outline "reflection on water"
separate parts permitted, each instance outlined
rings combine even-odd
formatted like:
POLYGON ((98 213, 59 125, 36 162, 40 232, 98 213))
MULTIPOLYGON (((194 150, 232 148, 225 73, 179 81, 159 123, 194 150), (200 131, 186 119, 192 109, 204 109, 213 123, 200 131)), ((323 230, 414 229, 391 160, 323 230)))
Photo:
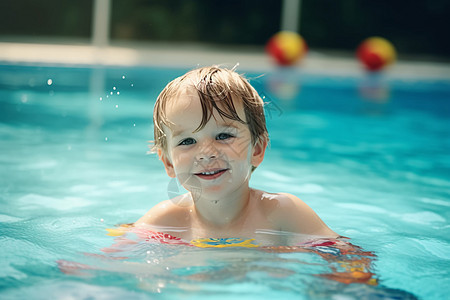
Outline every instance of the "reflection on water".
MULTIPOLYGON (((278 234, 295 236, 292 240, 303 241, 290 246, 264 245, 261 240, 229 239, 198 239, 191 241, 184 241, 171 235, 157 232, 146 228, 136 228, 130 225, 109 230, 109 235, 117 236, 113 245, 102 249, 103 254, 85 253, 83 257, 79 257, 80 262, 60 260, 58 264, 60 270, 69 275, 82 276, 90 276, 91 280, 102 282, 105 278, 120 278, 122 283, 126 277, 126 285, 130 284, 129 275, 137 278, 135 283, 139 289, 168 296, 187 294, 195 295, 214 292, 225 295, 241 294, 245 297, 257 296, 267 298, 266 293, 280 293, 285 297, 304 295, 308 297, 328 297, 338 295, 360 299, 365 297, 369 299, 376 295, 383 295, 384 299, 416 299, 413 295, 400 290, 389 289, 379 285, 372 268, 372 262, 375 257, 373 253, 364 251, 359 247, 353 245, 346 239, 327 239, 297 235, 285 232, 265 231, 257 232, 262 235, 274 235, 278 234), (359 285, 350 287, 352 283, 359 285)), ((184 230, 171 228, 171 231, 184 230)))

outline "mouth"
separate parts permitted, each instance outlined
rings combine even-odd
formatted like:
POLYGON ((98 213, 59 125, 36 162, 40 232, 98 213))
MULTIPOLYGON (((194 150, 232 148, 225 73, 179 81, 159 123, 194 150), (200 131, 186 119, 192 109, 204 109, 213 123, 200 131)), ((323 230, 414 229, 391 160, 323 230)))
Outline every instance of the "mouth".
POLYGON ((229 169, 217 169, 213 170, 206 170, 202 172, 196 173, 194 173, 194 175, 200 178, 208 180, 216 179, 217 178, 224 174, 229 169))

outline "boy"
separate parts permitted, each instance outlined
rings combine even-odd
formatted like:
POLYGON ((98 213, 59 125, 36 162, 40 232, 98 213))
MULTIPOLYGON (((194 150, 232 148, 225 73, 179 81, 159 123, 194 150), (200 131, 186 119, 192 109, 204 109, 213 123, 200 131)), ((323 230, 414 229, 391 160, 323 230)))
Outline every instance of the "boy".
POLYGON ((135 223, 135 227, 147 227, 154 228, 184 240, 203 238, 257 238, 259 233, 285 232, 333 238, 339 237, 315 213, 311 208, 295 196, 285 193, 269 193, 248 187, 251 174, 262 162, 268 142, 268 138, 263 107, 264 103, 254 88, 241 76, 233 70, 213 66, 193 70, 169 83, 160 94, 155 104, 153 120, 155 140, 153 148, 163 163, 168 176, 178 179, 188 193, 160 203, 151 209, 135 223))
MULTIPOLYGON (((155 140, 153 149, 162 161, 169 176, 178 179, 189 193, 162 202, 151 209, 134 224, 123 225, 118 229, 107 229, 112 236, 121 236, 129 230, 142 239, 164 243, 206 248, 215 247, 259 247, 266 252, 315 252, 324 259, 341 266, 344 270, 338 270, 332 265, 332 273, 318 274, 323 277, 345 283, 362 283, 376 285, 377 281, 370 269, 372 253, 363 251, 358 247, 339 239, 337 234, 327 227, 311 208, 295 196, 284 193, 273 194, 250 188, 249 181, 251 174, 263 160, 268 140, 262 100, 252 86, 242 77, 233 71, 213 66, 194 70, 170 82, 159 95, 154 108, 154 128, 155 140)), ((159 274, 168 270, 167 262, 171 261, 170 265, 182 265, 188 260, 191 264, 208 266, 208 262, 203 262, 204 256, 192 255, 190 251, 164 258, 163 270, 158 268, 159 260, 150 269, 159 274)), ((119 264, 110 261, 102 267, 109 271, 151 274, 148 268, 135 263, 119 264)), ((229 262, 232 272, 246 272, 255 268, 242 267, 233 260, 237 252, 214 252, 214 259, 229 262)), ((118 253, 129 250, 128 245, 136 245, 136 241, 122 236, 110 247, 101 250, 106 253, 118 253)), ((63 272, 73 274, 84 269, 97 269, 99 268, 61 260, 57 262, 63 272)), ((207 268, 192 275, 189 279, 205 280, 218 273, 217 268, 207 268)), ((253 252, 248 252, 243 262, 261 258, 253 252)), ((263 268, 257 269, 271 272, 277 268, 263 268)), ((128 257, 112 256, 114 260, 128 257)), ((239 252, 241 260, 244 252, 239 252)), ((229 274, 225 267, 225 277, 229 274)), ((292 274, 281 272, 283 276, 292 274)))

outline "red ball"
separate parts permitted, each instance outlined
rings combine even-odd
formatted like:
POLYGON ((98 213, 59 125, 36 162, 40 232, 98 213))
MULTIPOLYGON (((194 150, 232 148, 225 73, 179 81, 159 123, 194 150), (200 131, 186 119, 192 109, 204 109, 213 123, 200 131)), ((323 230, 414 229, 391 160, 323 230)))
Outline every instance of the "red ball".
POLYGON ((306 55, 308 48, 306 43, 301 36, 294 32, 287 31, 283 31, 276 34, 270 38, 266 45, 266 52, 274 59, 277 64, 284 66, 292 65, 298 62, 306 55))
POLYGON ((396 57, 396 51, 392 44, 384 38, 376 37, 372 37, 363 41, 358 47, 356 53, 357 57, 362 63, 368 71, 378 71, 391 64, 395 61, 396 57))

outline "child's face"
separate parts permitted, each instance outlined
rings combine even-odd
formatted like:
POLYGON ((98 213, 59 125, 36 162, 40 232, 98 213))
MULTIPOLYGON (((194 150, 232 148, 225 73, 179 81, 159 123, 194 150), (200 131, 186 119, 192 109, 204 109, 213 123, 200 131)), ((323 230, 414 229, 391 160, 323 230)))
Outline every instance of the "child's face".
MULTIPOLYGON (((252 166, 258 166, 263 160, 266 142, 259 142, 253 145, 251 141, 251 136, 248 126, 239 122, 222 117, 214 110, 213 115, 204 128, 196 132, 202 118, 202 110, 199 98, 196 91, 186 91, 167 103, 166 114, 170 124, 164 127, 167 140, 167 154, 159 150, 159 155, 165 166, 169 177, 177 177, 182 185, 193 194, 194 198, 205 197, 211 199, 223 198, 226 194, 231 194, 239 189, 244 185, 248 186, 248 182, 252 166)), ((239 117, 245 121, 245 115, 242 102, 234 100, 234 104, 239 117)))

